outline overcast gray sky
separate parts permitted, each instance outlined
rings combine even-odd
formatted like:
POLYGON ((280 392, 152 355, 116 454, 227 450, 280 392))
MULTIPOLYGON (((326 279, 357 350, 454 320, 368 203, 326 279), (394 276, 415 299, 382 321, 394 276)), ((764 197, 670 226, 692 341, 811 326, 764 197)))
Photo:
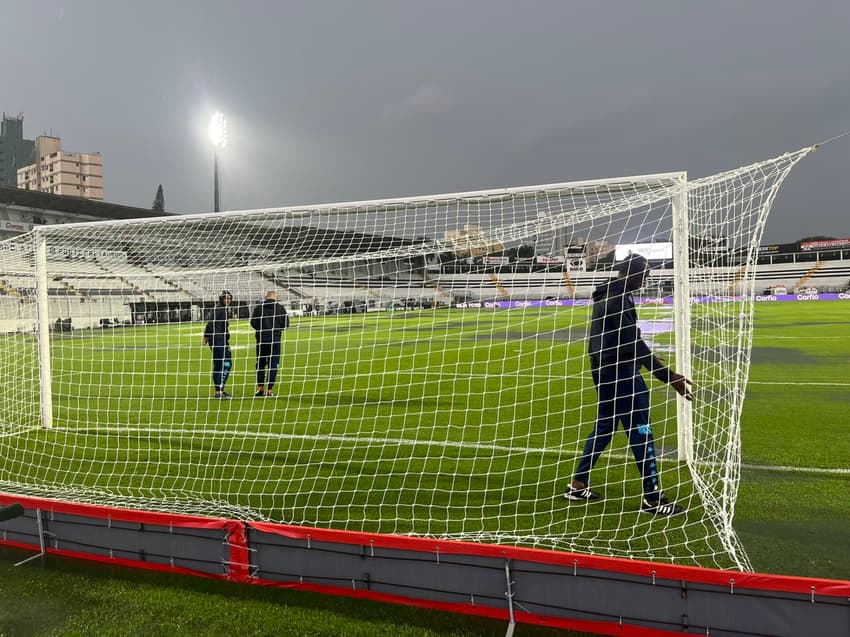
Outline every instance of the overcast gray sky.
MULTIPOLYGON (((103 153, 106 201, 150 208, 158 185, 163 184, 168 211, 195 212, 212 210, 213 154, 205 131, 211 112, 221 109, 229 120, 230 140, 222 160, 222 208, 243 209, 416 195, 682 170, 696 178, 798 149, 850 130, 850 2, 846 0, 627 1, 507 0, 310 0, 286 1, 232 0, 34 0, 2 3, 0 111, 25 114, 24 136, 60 135, 65 151, 103 153)), ((801 161, 778 196, 764 238, 781 243, 814 234, 850 237, 850 140, 847 136, 801 161)))

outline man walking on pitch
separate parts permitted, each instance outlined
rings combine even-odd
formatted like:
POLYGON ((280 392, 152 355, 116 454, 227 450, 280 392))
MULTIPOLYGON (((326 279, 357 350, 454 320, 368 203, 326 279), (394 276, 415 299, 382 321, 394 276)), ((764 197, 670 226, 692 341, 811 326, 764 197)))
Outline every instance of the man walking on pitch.
POLYGON ((230 399, 231 395, 225 392, 225 385, 232 369, 232 357, 229 345, 230 337, 229 327, 230 309, 233 299, 232 294, 225 289, 219 297, 219 304, 213 309, 212 316, 206 325, 202 343, 210 347, 212 353, 213 365, 212 377, 215 388, 215 399, 230 399))
POLYGON ((263 302, 259 303, 253 310, 250 323, 255 332, 256 342, 256 358, 257 390, 254 397, 273 396, 273 389, 277 376, 281 350, 281 332, 289 326, 289 318, 283 305, 276 302, 276 291, 268 291, 263 302), (266 380, 266 369, 268 369, 268 376, 266 380))
POLYGON ((670 385, 687 400, 692 400, 691 381, 666 367, 651 351, 641 336, 632 293, 642 287, 648 274, 648 264, 644 257, 633 254, 613 267, 619 273, 617 278, 601 285, 594 291, 589 346, 592 377, 598 394, 597 417, 593 430, 587 438, 572 481, 565 495, 568 500, 589 502, 601 499, 601 495, 588 487, 590 473, 597 460, 610 443, 618 420, 628 436, 629 444, 642 478, 643 497, 640 511, 657 515, 674 515, 684 512, 681 506, 670 502, 660 487, 654 439, 649 420, 649 394, 640 369, 645 367, 659 380, 670 385))

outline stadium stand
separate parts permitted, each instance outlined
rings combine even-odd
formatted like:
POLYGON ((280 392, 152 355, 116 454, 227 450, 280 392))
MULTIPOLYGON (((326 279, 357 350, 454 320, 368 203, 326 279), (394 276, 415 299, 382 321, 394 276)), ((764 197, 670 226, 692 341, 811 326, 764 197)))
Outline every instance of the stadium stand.
MULTIPOLYGON (((345 255, 411 243, 409 239, 376 236, 317 228, 292 226, 286 236, 255 236, 253 250, 265 251, 276 260, 312 263, 286 272, 218 272, 208 275, 174 269, 173 275, 155 274, 144 265, 144 258, 114 260, 105 255, 70 259, 55 255, 49 258, 51 271, 63 272, 47 283, 51 315, 71 318, 75 328, 136 322, 137 315, 191 308, 179 316, 202 320, 204 308, 215 299, 221 289, 233 289, 236 301, 247 307, 273 288, 292 314, 447 306, 464 301, 588 299, 595 287, 613 274, 601 262, 597 271, 569 271, 556 267, 538 271, 519 263, 483 268, 458 262, 412 264, 409 260, 385 260, 367 264, 339 261, 345 255)), ((789 253, 787 243, 759 261, 755 289, 757 294, 769 294, 775 289, 835 292, 850 290, 850 249, 789 253)), ((156 211, 0 187, 0 214, 20 222, 60 223, 162 216, 156 211)), ((6 324, 16 329, 34 317, 35 292, 32 277, 11 271, 0 273, 0 299, 19 318, 6 324)), ((741 293, 736 265, 691 267, 695 294, 732 295, 741 293)), ((652 270, 647 295, 663 296, 671 293, 672 268, 661 266, 652 270)), ((20 273, 32 271, 32 263, 21 263, 20 273)))

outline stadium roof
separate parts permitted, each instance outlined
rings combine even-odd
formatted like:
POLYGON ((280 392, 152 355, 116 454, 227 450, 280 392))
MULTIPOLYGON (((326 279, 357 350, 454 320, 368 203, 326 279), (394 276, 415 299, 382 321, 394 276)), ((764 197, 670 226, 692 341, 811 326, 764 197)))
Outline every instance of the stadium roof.
POLYGON ((0 186, 0 206, 16 206, 35 210, 64 212, 76 216, 87 217, 104 220, 109 219, 129 219, 168 216, 176 213, 155 211, 149 208, 139 208, 75 197, 47 193, 31 190, 0 186))
POLYGON ((311 225, 307 219, 298 221, 271 213, 267 215, 252 215, 246 218, 230 215, 183 215, 15 188, 0 187, 0 212, 5 207, 15 207, 27 214, 59 212, 71 217, 72 224, 50 224, 41 226, 44 232, 58 236, 68 245, 80 246, 98 244, 100 248, 136 252, 136 258, 149 263, 168 262, 182 262, 181 256, 191 253, 197 267, 235 267, 249 260, 272 263, 334 259, 360 254, 398 250, 421 241, 311 225), (100 225, 90 226, 89 222, 124 221, 154 218, 160 220, 138 224, 100 225), (86 222, 82 226, 72 222, 86 222))
POLYGON ((194 268, 237 268, 252 264, 258 267, 269 267, 273 264, 302 262, 350 257, 357 255, 383 253, 382 258, 402 252, 409 246, 421 245, 421 241, 306 225, 290 225, 293 219, 274 213, 247 219, 231 216, 180 216, 137 223, 52 225, 42 227, 49 240, 77 248, 97 247, 103 250, 118 250, 133 254, 135 260, 149 264, 168 263, 194 268), (192 264, 185 264, 188 257, 192 264))

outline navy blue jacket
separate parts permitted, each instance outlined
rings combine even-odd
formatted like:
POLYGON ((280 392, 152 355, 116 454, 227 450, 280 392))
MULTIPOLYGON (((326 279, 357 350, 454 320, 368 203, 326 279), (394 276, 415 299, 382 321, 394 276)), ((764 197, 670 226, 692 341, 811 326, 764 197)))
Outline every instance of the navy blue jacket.
POLYGON ((289 326, 289 318, 284 307, 272 299, 265 299, 262 303, 258 304, 254 309, 250 320, 250 324, 255 331, 255 335, 257 342, 264 343, 271 343, 279 341, 282 331, 289 326))
POLYGON ((598 286, 593 294, 593 305, 588 350, 592 364, 596 367, 613 364, 621 365, 626 364, 633 365, 638 369, 643 366, 662 382, 670 383, 670 371, 651 351, 643 339, 637 323, 637 314, 632 296, 625 288, 626 278, 618 278, 598 286))
POLYGON ((228 345, 230 340, 229 323, 229 309, 225 306, 216 306, 213 310, 211 319, 207 322, 204 333, 204 337, 210 346, 217 347, 228 345))

